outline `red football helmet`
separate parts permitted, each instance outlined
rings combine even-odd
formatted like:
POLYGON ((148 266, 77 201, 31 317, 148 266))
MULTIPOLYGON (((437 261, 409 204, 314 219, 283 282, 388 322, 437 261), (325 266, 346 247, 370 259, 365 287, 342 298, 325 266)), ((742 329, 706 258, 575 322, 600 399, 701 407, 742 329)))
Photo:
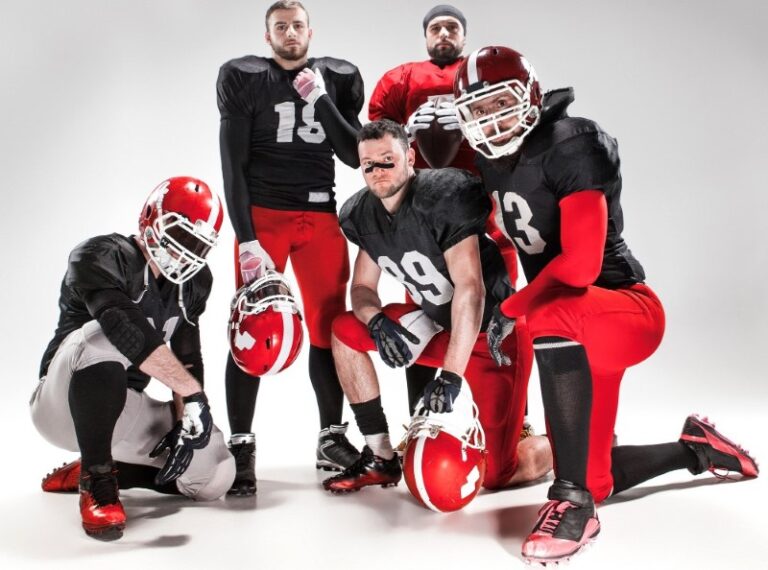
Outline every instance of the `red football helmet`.
POLYGON ((534 69, 523 55, 507 47, 489 46, 475 51, 463 62, 456 75, 454 85, 455 103, 462 132, 471 146, 486 157, 493 159, 516 152, 525 138, 539 121, 542 103, 541 89, 534 69))
POLYGON ((417 500, 427 507, 438 512, 451 512, 462 508, 471 502, 482 486, 486 469, 485 437, 477 416, 477 408, 472 398, 468 383, 464 382, 458 398, 454 402, 454 409, 451 413, 436 414, 422 410, 414 416, 408 430, 406 447, 403 459, 403 472, 408 489, 417 500))
POLYGON ((154 189, 147 200, 139 219, 139 236, 152 260, 167 279, 178 284, 188 280, 205 266, 207 253, 216 243, 223 220, 223 212, 219 197, 213 193, 205 182, 191 177, 173 177, 163 182, 154 189))
POLYGON ((265 275, 252 283, 239 288, 232 301, 229 325, 230 349, 234 360, 242 370, 252 376, 259 376, 275 374, 285 369, 293 363, 300 351, 303 340, 303 333, 301 313, 285 278, 282 274, 274 271, 268 271, 265 275))

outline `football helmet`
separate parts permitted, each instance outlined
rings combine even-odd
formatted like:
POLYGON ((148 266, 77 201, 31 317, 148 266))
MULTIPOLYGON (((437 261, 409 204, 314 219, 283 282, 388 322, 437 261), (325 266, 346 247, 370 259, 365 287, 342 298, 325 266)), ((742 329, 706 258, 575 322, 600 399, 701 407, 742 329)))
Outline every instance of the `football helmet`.
POLYGON ((412 419, 406 438, 406 445, 403 457, 403 472, 408 489, 417 500, 430 509, 439 512, 451 512, 462 508, 471 502, 482 486, 486 469, 485 435, 478 419, 478 410, 473 400, 469 386, 466 382, 454 403, 453 412, 439 414, 426 411, 422 404, 412 419))
POLYGON ((231 314, 229 322, 229 335, 230 349, 234 360, 242 370, 252 376, 259 376, 276 374, 290 366, 299 354, 303 340, 302 316, 284 275, 274 271, 267 271, 265 275, 248 285, 241 287, 234 296, 231 305, 231 314))
POLYGON ((512 154, 518 150, 524 139, 538 123, 541 114, 542 98, 540 86, 534 69, 524 56, 510 48, 495 46, 488 46, 472 52, 463 62, 456 75, 454 85, 455 104, 459 117, 460 127, 470 146, 488 158, 493 159, 512 154))
POLYGON ((188 280, 205 266, 207 253, 216 243, 223 220, 223 212, 219 197, 201 180, 190 177, 173 177, 164 181, 153 190, 144 206, 139 219, 139 236, 151 259, 167 279, 178 284, 188 280))

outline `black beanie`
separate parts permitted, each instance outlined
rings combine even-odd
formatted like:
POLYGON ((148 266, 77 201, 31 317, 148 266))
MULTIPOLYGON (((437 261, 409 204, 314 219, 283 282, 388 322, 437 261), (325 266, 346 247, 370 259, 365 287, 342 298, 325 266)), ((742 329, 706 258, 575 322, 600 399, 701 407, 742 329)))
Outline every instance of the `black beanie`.
POLYGON ((439 16, 448 16, 456 18, 461 24, 465 35, 466 33, 466 19, 461 11, 451 5, 444 4, 433 7, 426 15, 423 21, 423 27, 425 35, 427 27, 430 21, 439 16))

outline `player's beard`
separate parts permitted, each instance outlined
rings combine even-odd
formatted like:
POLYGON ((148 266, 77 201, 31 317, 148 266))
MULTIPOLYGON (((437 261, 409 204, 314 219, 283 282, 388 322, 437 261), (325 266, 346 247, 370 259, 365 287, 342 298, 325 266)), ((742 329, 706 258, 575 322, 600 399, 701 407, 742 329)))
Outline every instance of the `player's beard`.
POLYGON ((372 190, 375 196, 380 199, 386 199, 394 196, 403 189, 408 183, 410 178, 406 167, 403 178, 397 181, 392 182, 391 184, 382 191, 377 189, 378 190, 372 190))
POLYGON ((428 49, 428 54, 431 60, 440 65, 447 65, 452 63, 458 59, 461 55, 463 47, 451 44, 449 45, 442 44, 444 45, 436 45, 428 49))
POLYGON ((306 57, 308 50, 309 44, 308 42, 303 45, 299 44, 286 48, 279 46, 272 45, 272 48, 275 54, 287 61, 298 61, 306 57))

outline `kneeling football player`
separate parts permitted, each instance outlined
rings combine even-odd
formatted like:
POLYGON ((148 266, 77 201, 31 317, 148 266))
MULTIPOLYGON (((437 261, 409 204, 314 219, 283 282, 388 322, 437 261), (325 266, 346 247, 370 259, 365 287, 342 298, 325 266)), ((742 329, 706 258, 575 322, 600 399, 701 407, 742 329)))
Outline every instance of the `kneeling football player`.
POLYGON ((465 379, 471 385, 481 424, 485 429, 488 457, 485 488, 499 488, 540 477, 551 468, 551 453, 545 438, 527 438, 528 456, 519 459, 517 443, 523 420, 528 375, 532 362, 532 349, 523 326, 508 337, 506 347, 518 356, 514 365, 526 369, 516 376, 496 367, 487 350, 485 336, 477 333, 487 325, 492 307, 512 292, 503 259, 494 243, 483 234, 491 206, 477 179, 464 171, 451 168, 414 172, 414 153, 401 126, 387 119, 368 124, 358 133, 358 149, 367 186, 343 205, 339 219, 346 237, 359 247, 351 288, 352 310, 334 320, 332 345, 340 379, 366 443, 360 460, 323 484, 331 492, 355 491, 367 485, 394 485, 403 474, 389 438, 387 422, 381 404, 377 377, 368 351, 377 350, 384 362, 393 368, 417 362, 442 369, 424 390, 424 404, 435 413, 450 412, 465 379), (381 271, 385 271, 404 284, 415 304, 382 305, 377 291, 381 271))
POLYGON ((82 458, 54 471, 43 480, 43 490, 53 492, 79 492, 82 524, 87 535, 104 540, 121 538, 126 519, 117 488, 143 487, 202 500, 212 500, 224 495, 234 480, 236 466, 220 431, 214 426, 204 389, 198 320, 211 290, 212 276, 206 265, 206 254, 215 243, 223 218, 220 200, 204 182, 193 178, 177 177, 162 182, 151 194, 140 216, 140 236, 126 236, 115 233, 87 239, 71 252, 59 299, 61 311, 58 327, 42 359, 39 383, 30 401, 33 423, 44 438, 58 447, 80 452, 82 458), (174 391, 174 402, 157 402, 143 392, 152 376, 174 391))

